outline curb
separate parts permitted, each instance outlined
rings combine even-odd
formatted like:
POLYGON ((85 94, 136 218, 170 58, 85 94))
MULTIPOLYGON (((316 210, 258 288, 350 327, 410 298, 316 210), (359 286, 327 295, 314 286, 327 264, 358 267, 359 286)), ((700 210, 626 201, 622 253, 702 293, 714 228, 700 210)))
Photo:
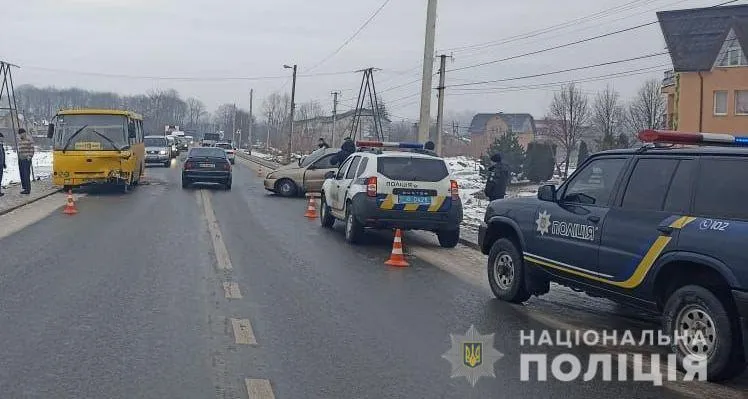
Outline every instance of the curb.
POLYGON ((2 216, 13 211, 23 207, 34 203, 38 201, 63 191, 61 188, 60 188, 36 198, 28 202, 17 205, 14 206, 5 210, 0 211, 0 216, 2 216))
POLYGON ((481 252, 481 249, 478 243, 462 238, 459 238, 459 243, 464 245, 474 250, 481 252))

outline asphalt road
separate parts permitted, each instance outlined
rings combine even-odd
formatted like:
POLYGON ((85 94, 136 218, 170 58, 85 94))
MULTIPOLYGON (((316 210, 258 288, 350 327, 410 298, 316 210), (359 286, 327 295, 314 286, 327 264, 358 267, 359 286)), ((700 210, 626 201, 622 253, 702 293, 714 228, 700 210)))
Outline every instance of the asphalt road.
MULTIPOLYGON (((556 328, 649 328, 654 317, 563 289, 519 307, 494 300, 486 288, 481 255, 467 248, 442 251, 428 234, 406 234, 409 268, 391 268, 384 265, 391 247, 391 234, 369 234, 367 244, 351 247, 343 241, 342 226, 329 231, 304 218, 304 199, 285 199, 266 194, 256 173, 238 160, 231 192, 210 186, 181 190, 177 161, 169 168, 148 168, 148 183, 126 195, 94 191, 78 201, 79 215, 69 217, 54 209, 50 215, 0 240, 0 398, 248 398, 439 398, 459 398, 740 397, 748 391, 741 381, 725 386, 705 383, 654 387, 650 382, 558 381, 536 382, 520 381, 520 353, 529 351, 520 345, 520 331, 556 328), (451 363, 441 356, 451 347, 450 333, 464 335, 472 324, 482 334, 494 334, 494 347, 504 355, 495 365, 495 377, 481 377, 473 388, 464 378, 451 378, 451 363)), ((573 353, 583 357, 596 352, 595 348, 546 348, 528 352, 573 353)))

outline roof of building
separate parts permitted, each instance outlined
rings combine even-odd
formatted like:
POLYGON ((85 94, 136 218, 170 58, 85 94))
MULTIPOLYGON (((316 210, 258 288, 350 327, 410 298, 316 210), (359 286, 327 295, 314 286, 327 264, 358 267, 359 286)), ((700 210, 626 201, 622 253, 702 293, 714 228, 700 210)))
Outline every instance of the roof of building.
POLYGON ((535 121, 531 114, 524 113, 480 113, 475 115, 468 130, 468 133, 476 133, 480 134, 485 132, 487 122, 494 117, 499 117, 505 122, 512 132, 520 133, 529 132, 535 132, 535 121))
POLYGON ((719 52, 730 30, 734 28, 737 38, 745 50, 748 45, 748 5, 738 5, 734 6, 716 7, 657 12, 657 16, 676 72, 701 71, 711 70, 719 52))

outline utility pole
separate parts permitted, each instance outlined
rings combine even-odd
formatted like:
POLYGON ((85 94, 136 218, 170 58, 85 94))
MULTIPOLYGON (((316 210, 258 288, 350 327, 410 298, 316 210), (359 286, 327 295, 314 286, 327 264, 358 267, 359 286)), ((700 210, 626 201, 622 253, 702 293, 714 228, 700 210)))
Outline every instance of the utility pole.
POLYGON ((235 145, 236 143, 236 120, 237 110, 235 102, 233 105, 232 130, 232 144, 235 145))
POLYGON ((442 154, 443 130, 444 108, 444 99, 446 63, 447 55, 442 54, 440 57, 440 71, 439 69, 440 80, 438 90, 438 107, 437 114, 436 151, 438 155, 442 154))
POLYGON ((431 91, 433 71, 433 64, 436 20, 437 0, 428 0, 427 11, 423 65, 423 72, 421 94, 421 99, 420 114, 418 136, 418 141, 422 143, 426 142, 429 138, 430 117, 431 91))
POLYGON ((333 105, 332 118, 331 147, 335 147, 336 143, 335 142, 335 131, 337 114, 338 96, 340 93, 337 91, 335 91, 331 93, 333 96, 333 105))
POLYGON ((248 142, 249 150, 251 151, 252 146, 253 142, 253 89, 250 89, 250 94, 249 113, 248 142))
POLYGON ((269 153, 270 133, 271 126, 270 121, 272 121, 272 112, 270 112, 268 116, 266 126, 267 124, 267 129, 266 148, 265 146, 266 153, 269 153))
POLYGON ((290 131, 289 133, 287 150, 288 156, 288 162, 290 163, 291 159, 292 149, 292 140, 294 128, 294 121, 295 99, 296 80, 297 72, 297 66, 295 63, 292 67, 288 65, 284 65, 284 68, 289 69, 293 69, 292 84, 291 102, 290 119, 290 131))

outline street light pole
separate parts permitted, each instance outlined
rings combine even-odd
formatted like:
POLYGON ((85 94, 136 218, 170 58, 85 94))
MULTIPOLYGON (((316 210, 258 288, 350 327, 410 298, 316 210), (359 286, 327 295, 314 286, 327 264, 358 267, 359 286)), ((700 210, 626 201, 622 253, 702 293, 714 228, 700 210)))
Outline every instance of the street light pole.
POLYGON ((292 140, 294 128, 294 121, 295 99, 296 80, 297 72, 297 66, 295 63, 292 67, 288 65, 284 65, 284 68, 289 69, 293 69, 292 86, 291 100, 290 121, 290 130, 289 134, 287 151, 288 153, 288 158, 289 164, 291 160, 292 148, 292 140))

